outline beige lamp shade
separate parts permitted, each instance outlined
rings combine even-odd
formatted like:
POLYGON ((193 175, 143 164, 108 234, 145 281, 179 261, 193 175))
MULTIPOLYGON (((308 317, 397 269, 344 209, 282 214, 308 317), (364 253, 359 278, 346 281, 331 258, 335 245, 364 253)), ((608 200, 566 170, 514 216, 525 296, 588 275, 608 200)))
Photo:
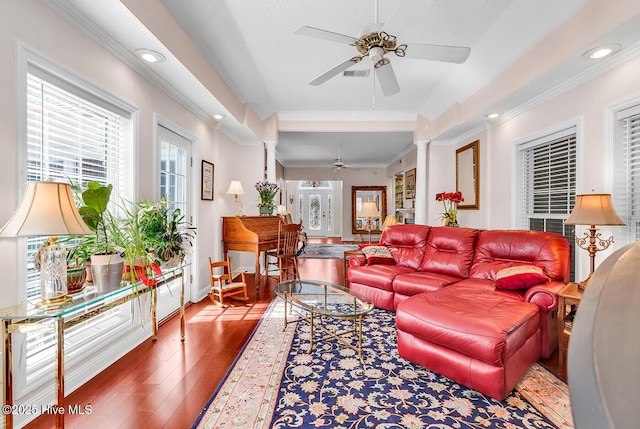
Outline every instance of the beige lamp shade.
POLYGON ((375 202, 371 201, 366 201, 368 202, 364 202, 362 208, 360 212, 359 217, 366 218, 378 218, 381 216, 379 212, 375 202))
POLYGON ((55 236, 70 235, 88 235, 93 233, 84 222, 75 204, 70 185, 65 183, 51 182, 27 182, 26 189, 22 200, 18 208, 12 217, 0 231, 0 237, 36 236, 41 235, 55 236))
POLYGON ((389 226, 398 224, 398 222, 395 216, 392 216, 390 215, 386 217, 382 225, 382 229, 384 230, 385 229, 389 226))
POLYGON ((564 223, 571 225, 579 225, 624 226, 625 224, 617 214, 613 206, 610 194, 584 194, 577 195, 575 205, 570 215, 564 223))
POLYGON ((243 195, 245 194, 245 192, 240 181, 233 180, 235 181, 231 181, 231 182, 228 189, 227 188, 226 194, 243 195))

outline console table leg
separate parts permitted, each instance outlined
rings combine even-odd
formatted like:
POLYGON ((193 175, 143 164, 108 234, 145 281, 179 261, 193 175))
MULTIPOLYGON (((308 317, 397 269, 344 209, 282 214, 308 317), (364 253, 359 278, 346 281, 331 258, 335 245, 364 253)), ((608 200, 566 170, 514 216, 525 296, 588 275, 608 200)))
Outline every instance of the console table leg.
MULTIPOLYGON (((56 319, 57 327, 57 375, 56 379, 57 399, 57 405, 59 410, 63 410, 64 404, 64 371, 65 373, 64 364, 64 320, 61 316, 56 319)), ((56 429, 64 428, 64 413, 59 411, 56 415, 56 429)))
MULTIPOLYGON (((4 319, 2 321, 2 337, 4 346, 3 361, 3 404, 6 406, 13 406, 13 393, 12 370, 12 345, 11 334, 9 330, 10 320, 4 319)), ((4 413, 5 428, 9 429, 13 428, 13 415, 10 411, 9 413, 4 413)))

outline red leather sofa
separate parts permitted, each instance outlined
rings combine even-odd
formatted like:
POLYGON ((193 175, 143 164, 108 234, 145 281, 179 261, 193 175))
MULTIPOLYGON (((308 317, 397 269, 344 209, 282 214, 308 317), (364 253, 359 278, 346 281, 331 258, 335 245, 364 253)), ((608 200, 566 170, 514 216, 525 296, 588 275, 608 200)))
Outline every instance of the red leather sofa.
POLYGON ((495 398, 502 399, 511 391, 533 363, 541 356, 548 357, 558 345, 555 315, 557 292, 569 281, 571 249, 566 238, 554 233, 516 230, 479 230, 467 228, 433 227, 422 225, 394 225, 384 230, 379 244, 390 250, 393 262, 368 264, 366 258, 360 255, 350 258, 347 276, 352 293, 371 302, 378 307, 396 312, 399 354, 403 357, 495 398), (496 289, 496 275, 504 268, 515 267, 533 266, 543 268, 550 281, 524 289, 496 289))

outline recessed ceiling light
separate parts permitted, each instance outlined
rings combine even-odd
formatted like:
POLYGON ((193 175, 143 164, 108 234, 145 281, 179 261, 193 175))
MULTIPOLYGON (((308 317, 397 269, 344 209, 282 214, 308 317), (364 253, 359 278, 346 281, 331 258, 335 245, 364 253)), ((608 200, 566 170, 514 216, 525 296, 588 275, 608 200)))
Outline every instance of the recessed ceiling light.
POLYGON ((213 115, 214 119, 219 120, 217 121, 224 119, 225 117, 225 115, 223 114, 215 114, 213 115))
POLYGON ((134 52, 141 58, 148 63, 156 63, 165 61, 165 56, 158 52, 153 50, 147 49, 138 49, 134 52))
POLYGON ((617 52, 622 46, 618 44, 610 44, 593 48, 587 51, 582 56, 589 59, 600 59, 611 55, 617 52))
POLYGON ((488 118, 490 119, 494 119, 500 116, 500 114, 495 112, 491 113, 489 113, 484 116, 488 118))

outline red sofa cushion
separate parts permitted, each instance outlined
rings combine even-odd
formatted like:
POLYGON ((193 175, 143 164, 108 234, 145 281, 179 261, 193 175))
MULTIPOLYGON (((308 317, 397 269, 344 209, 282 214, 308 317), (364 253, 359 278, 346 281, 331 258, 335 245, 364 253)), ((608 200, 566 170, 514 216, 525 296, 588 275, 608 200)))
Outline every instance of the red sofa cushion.
POLYGON ((379 264, 377 265, 355 266, 350 267, 347 272, 347 276, 350 283, 357 283, 388 291, 392 291, 392 282, 397 275, 414 271, 411 268, 398 266, 399 265, 385 265, 379 264))
POLYGON ((485 279, 495 281, 497 273, 502 269, 517 265, 533 265, 543 268, 552 280, 557 280, 567 284, 570 274, 570 260, 571 250, 568 240, 564 237, 558 234, 546 232, 519 230, 489 230, 480 232, 477 240, 474 258, 469 277, 485 279))
POLYGON ((467 278, 473 259, 476 241, 478 236, 478 231, 474 229, 468 228, 432 227, 429 232, 427 239, 425 250, 425 254, 419 271, 444 274, 460 278, 467 278))
POLYGON ((395 265, 395 261, 388 247, 381 245, 367 245, 365 246, 361 246, 362 251, 366 259, 367 265, 382 264, 391 265, 395 265))
POLYGON ((443 289, 414 296, 398 304, 396 316, 398 330, 411 334, 435 344, 481 360, 495 366, 501 366, 503 361, 521 348, 524 343, 538 331, 540 322, 538 306, 499 294, 488 293, 477 289, 453 285, 443 289))
POLYGON ((410 296, 424 292, 437 290, 461 280, 460 278, 440 273, 424 272, 413 272, 415 273, 401 274, 396 277, 393 282, 393 288, 395 292, 406 296, 410 296))
POLYGON ((542 268, 531 265, 521 265, 507 268, 500 270, 496 275, 495 287, 498 289, 505 289, 510 290, 527 289, 536 285, 548 282, 550 280, 542 268))
POLYGON ((418 225, 400 224, 387 227, 382 233, 379 244, 387 246, 390 250, 392 254, 397 266, 406 267, 410 268, 415 271, 418 270, 423 259, 427 237, 430 227, 423 225, 418 225))

